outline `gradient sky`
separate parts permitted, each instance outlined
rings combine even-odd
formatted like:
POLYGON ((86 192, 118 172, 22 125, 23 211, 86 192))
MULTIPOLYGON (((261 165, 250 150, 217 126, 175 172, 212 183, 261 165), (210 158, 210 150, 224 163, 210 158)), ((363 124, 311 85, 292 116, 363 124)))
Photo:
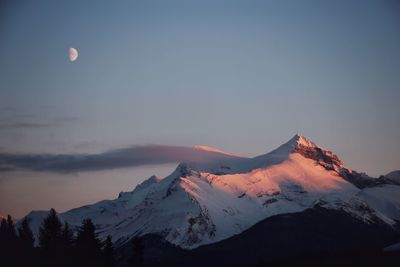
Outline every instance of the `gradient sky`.
MULTIPOLYGON (((0 4, 0 151, 27 153, 73 153, 96 152, 133 145, 154 144, 190 146, 204 144, 246 156, 254 156, 271 150, 299 133, 338 154, 349 167, 373 175, 385 174, 400 167, 400 5, 398 1, 327 1, 99 1, 59 1, 53 0, 33 1, 3 0, 0 4), (76 47, 81 55, 73 64, 68 59, 68 47, 76 47)), ((22 179, 13 179, 14 174, 0 176, 0 203, 0 212, 12 212, 22 179)), ((139 177, 130 182, 112 177, 112 183, 126 190, 145 177, 139 177)), ((41 192, 51 185, 42 181, 29 187, 41 192)), ((97 194, 91 201, 115 194, 115 187, 106 194, 97 194)), ((103 192, 109 183, 103 178, 96 190, 103 192)), ((158 172, 156 166, 139 174, 158 172)), ((98 174, 85 174, 85 181, 98 174)), ((25 206, 16 213, 20 214, 30 208, 25 206)), ((63 184, 64 188, 76 186, 63 184)), ((132 178, 137 170, 131 170, 132 178)))

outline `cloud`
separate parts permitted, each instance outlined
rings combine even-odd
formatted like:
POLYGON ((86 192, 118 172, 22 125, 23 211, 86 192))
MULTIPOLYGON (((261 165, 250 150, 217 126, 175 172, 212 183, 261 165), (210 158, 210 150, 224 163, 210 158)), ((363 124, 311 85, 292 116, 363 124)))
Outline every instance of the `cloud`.
POLYGON ((184 161, 192 161, 199 162, 223 158, 232 158, 233 156, 216 152, 202 150, 189 147, 154 145, 138 146, 112 150, 97 154, 22 154, 0 153, 0 171, 21 170, 42 171, 63 173, 89 171, 103 170, 156 164, 173 163, 184 161))
POLYGON ((0 123, 0 129, 24 129, 37 128, 41 128, 50 126, 50 124, 42 123, 28 122, 24 122, 16 121, 18 122, 13 122, 9 123, 9 122, 4 123, 0 123))
POLYGON ((43 128, 57 126, 77 121, 79 119, 76 117, 57 117, 48 122, 40 122, 29 120, 31 121, 21 120, 16 120, 8 119, 1 121, 0 122, 0 130, 4 130, 23 129, 28 129, 43 128))

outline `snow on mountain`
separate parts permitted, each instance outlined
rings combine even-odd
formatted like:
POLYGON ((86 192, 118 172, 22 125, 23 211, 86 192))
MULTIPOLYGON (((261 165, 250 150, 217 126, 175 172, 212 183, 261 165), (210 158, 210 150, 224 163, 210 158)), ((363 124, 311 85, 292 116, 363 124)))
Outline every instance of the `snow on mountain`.
POLYGON ((384 249, 385 252, 396 252, 400 251, 400 243, 395 243, 397 244, 394 244, 385 248, 384 249))
POLYGON ((212 147, 201 145, 197 145, 199 146, 194 146, 193 149, 204 151, 212 152, 217 153, 223 154, 231 156, 234 156, 236 157, 239 156, 231 153, 228 153, 219 149, 212 147))
POLYGON ((400 187, 395 185, 388 184, 369 188, 366 188, 359 192, 357 196, 364 200, 370 207, 379 212, 386 215, 388 217, 400 221, 400 187))
MULTIPOLYGON (((395 219, 400 218, 398 195, 400 191, 400 187, 393 185, 383 187, 362 189, 354 185, 349 178, 354 176, 354 172, 344 166, 338 157, 328 150, 324 149, 302 136, 296 135, 291 140, 270 153, 253 158, 232 157, 217 157, 208 162, 181 162, 173 173, 162 179, 152 176, 130 192, 122 192, 117 199, 101 201, 95 204, 81 207, 60 214, 61 219, 67 221, 74 227, 78 227, 84 218, 91 218, 96 225, 101 238, 111 234, 118 244, 122 244, 133 236, 154 233, 161 235, 169 242, 188 249, 219 241, 240 233, 260 221, 273 215, 303 211, 317 205, 332 209, 341 209, 369 223, 377 216, 389 224, 393 224, 395 219)), ((32 229, 36 234, 40 223, 46 212, 31 212, 28 217, 32 223, 32 229)), ((218 151, 220 155, 226 154, 218 151)))
POLYGON ((385 179, 386 178, 391 181, 395 182, 396 184, 400 185, 400 170, 398 170, 396 171, 390 172, 389 174, 385 175, 385 179))

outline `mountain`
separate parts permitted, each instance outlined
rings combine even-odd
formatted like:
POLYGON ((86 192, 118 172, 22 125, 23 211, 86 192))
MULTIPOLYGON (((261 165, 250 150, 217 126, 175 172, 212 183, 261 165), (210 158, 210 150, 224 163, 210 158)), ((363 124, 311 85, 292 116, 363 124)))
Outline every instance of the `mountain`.
POLYGON ((384 250, 389 252, 393 252, 400 251, 400 243, 396 243, 396 244, 391 245, 385 248, 384 250))
POLYGON ((230 153, 228 153, 219 149, 207 146, 201 145, 197 145, 199 146, 195 146, 192 148, 196 150, 203 151, 212 152, 226 155, 231 156, 238 157, 237 155, 230 153))
POLYGON ((389 173, 383 177, 390 181, 398 185, 400 185, 400 170, 395 171, 389 173))
MULTIPOLYGON (((399 230, 384 223, 378 218, 374 218, 372 222, 366 223, 361 220, 342 210, 334 209, 327 209, 318 205, 297 213, 281 214, 269 217, 257 223, 253 226, 239 234, 218 242, 198 247, 189 251, 170 244, 157 235, 148 234, 141 237, 143 245, 146 249, 143 256, 146 266, 209 266, 213 267, 222 266, 338 266, 398 266, 400 254, 390 255, 382 251, 382 247, 389 251, 396 251, 396 246, 385 247, 400 240, 399 230)), ((118 249, 119 266, 124 267, 130 266, 129 257, 133 250, 132 244, 128 243, 118 249)))
MULTIPOLYGON (((92 205, 88 205, 59 214, 61 219, 69 222, 71 226, 77 228, 84 218, 91 218, 94 222, 101 239, 111 234, 117 246, 122 248, 132 237, 141 236, 156 235, 166 242, 180 248, 192 250, 204 245, 211 244, 237 236, 261 222, 277 216, 302 213, 317 208, 342 214, 364 225, 384 225, 390 229, 395 228, 400 220, 400 187, 389 180, 373 178, 350 169, 334 154, 302 136, 297 135, 270 153, 251 158, 240 157, 211 148, 202 146, 197 148, 217 155, 209 160, 186 162, 180 163, 172 174, 162 179, 155 176, 150 177, 130 192, 121 192, 117 199, 101 201, 92 205)), ((33 230, 37 234, 40 223, 47 214, 47 211, 34 211, 27 215, 33 230)))

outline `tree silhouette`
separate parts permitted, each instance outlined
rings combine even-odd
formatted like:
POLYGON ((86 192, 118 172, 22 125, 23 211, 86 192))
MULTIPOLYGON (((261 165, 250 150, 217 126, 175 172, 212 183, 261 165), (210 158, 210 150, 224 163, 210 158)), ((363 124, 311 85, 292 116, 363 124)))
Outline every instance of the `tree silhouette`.
POLYGON ((22 221, 18 229, 18 247, 16 248, 19 250, 15 252, 19 254, 18 255, 19 265, 24 266, 35 266, 36 262, 35 256, 34 243, 35 239, 32 231, 29 226, 28 218, 26 216, 22 221))
POLYGON ((84 249, 90 252, 96 252, 96 253, 100 251, 102 245, 100 240, 95 232, 95 227, 91 219, 84 219, 78 233, 76 243, 77 247, 80 248, 84 249))
POLYGON ((106 240, 104 244, 103 253, 104 258, 105 266, 110 267, 111 267, 115 266, 114 247, 113 245, 111 236, 109 235, 106 240))
POLYGON ((65 222, 63 227, 62 230, 61 236, 62 244, 63 248, 68 250, 72 248, 74 241, 74 236, 73 232, 70 228, 68 222, 65 222))
POLYGON ((143 254, 144 250, 143 239, 142 237, 135 237, 132 241, 133 249, 132 262, 134 267, 143 267, 144 265, 144 258, 143 254))
POLYGON ((80 265, 81 266, 103 266, 103 262, 101 250, 102 244, 100 240, 95 232, 95 227, 91 219, 84 219, 78 233, 76 240, 76 248, 80 265))
POLYGON ((18 229, 18 232, 20 243, 21 244, 23 249, 27 251, 31 251, 33 249, 34 245, 34 241, 35 239, 31 229, 30 229, 27 217, 25 217, 22 221, 21 225, 18 229))
POLYGON ((6 240, 7 232, 7 220, 4 218, 2 218, 0 225, 0 244, 4 244, 6 240))
POLYGON ((6 236, 9 242, 14 242, 17 238, 14 222, 13 221, 11 215, 8 215, 7 218, 7 227, 6 236))
POLYGON ((60 249, 62 245, 62 225, 59 219, 55 210, 51 209, 48 215, 44 220, 39 230, 39 245, 41 249, 47 252, 53 252, 57 253, 60 249))
POLYGON ((18 241, 17 237, 14 223, 11 216, 8 214, 7 219, 3 218, 0 224, 0 255, 1 263, 7 266, 14 266, 19 264, 18 258, 16 256, 18 253, 18 241))
POLYGON ((7 221, 4 217, 1 221, 0 226, 0 258, 7 263, 8 263, 8 257, 7 234, 7 221))

